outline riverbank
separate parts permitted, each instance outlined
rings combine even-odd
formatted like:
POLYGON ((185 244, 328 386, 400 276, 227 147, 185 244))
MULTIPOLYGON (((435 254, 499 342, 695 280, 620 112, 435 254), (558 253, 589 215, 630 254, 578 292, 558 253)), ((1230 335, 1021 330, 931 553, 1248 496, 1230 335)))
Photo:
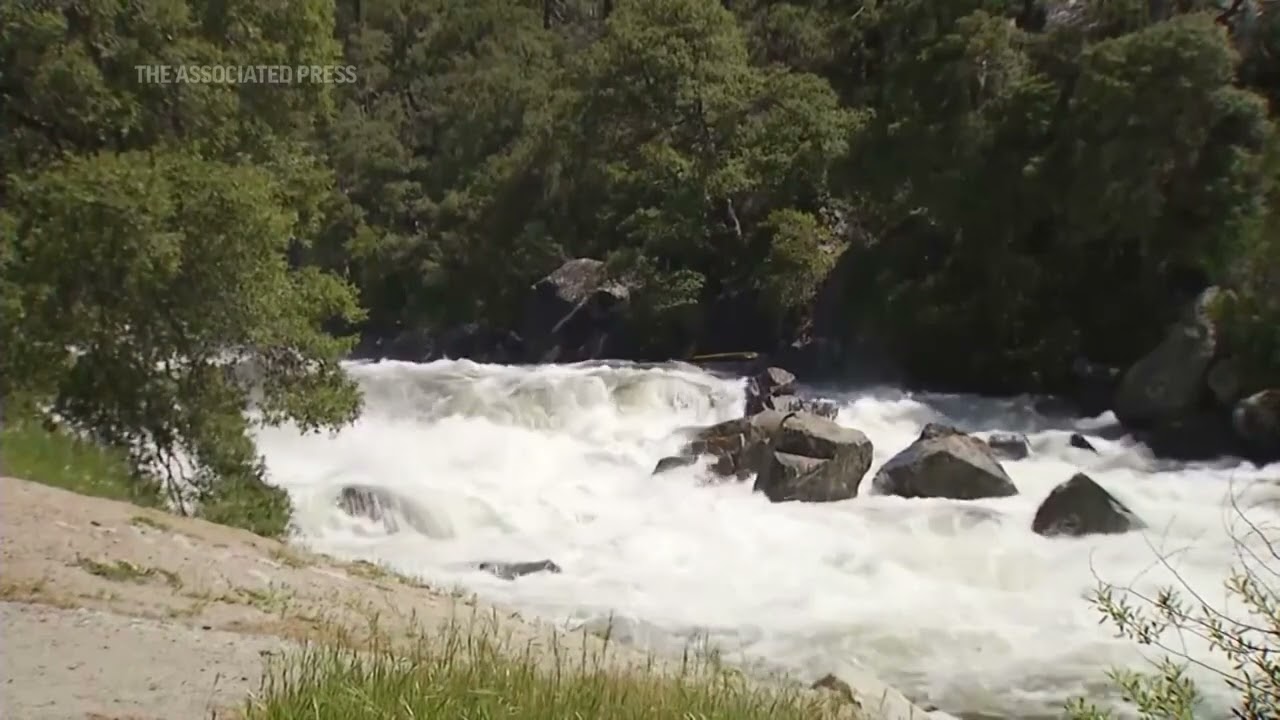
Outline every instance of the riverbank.
MULTIPOLYGON (((5 707, 16 716, 27 718, 139 717, 146 718, 243 717, 248 693, 258 690, 274 671, 292 667, 295 682, 304 646, 368 651, 377 645, 402 657, 420 657, 424 640, 435 647, 430 657, 442 663, 440 648, 466 638, 472 654, 478 646, 508 651, 510 662, 544 670, 601 671, 632 689, 632 701, 665 697, 699 701, 710 717, 927 718, 894 691, 868 678, 848 678, 858 704, 849 703, 841 692, 811 691, 787 683, 743 682, 738 674, 702 660, 694 671, 682 663, 653 658, 595 635, 571 632, 485 604, 463 593, 432 588, 369 564, 342 562, 231 528, 11 478, 0 479, 4 570, 0 587, 8 660, 5 666, 5 707)), ((268 709, 271 693, 256 699, 260 713, 268 709)), ((626 693, 609 695, 625 711, 626 693)))

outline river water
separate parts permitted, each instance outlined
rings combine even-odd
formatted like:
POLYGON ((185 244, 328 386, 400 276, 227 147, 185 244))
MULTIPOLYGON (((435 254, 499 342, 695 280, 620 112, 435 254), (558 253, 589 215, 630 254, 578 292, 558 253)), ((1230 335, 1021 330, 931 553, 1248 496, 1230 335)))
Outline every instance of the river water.
MULTIPOLYGON (((806 680, 855 664, 869 669, 916 700, 964 717, 1019 718, 1058 717, 1065 699, 1083 694, 1108 702, 1105 669, 1144 662, 1138 647, 1115 636, 1086 599, 1100 580, 1152 593, 1177 577, 1217 605, 1227 597, 1222 585, 1236 557, 1241 506, 1258 523, 1275 523, 1280 469, 1232 463, 1184 464, 1155 462, 1140 444, 1102 438, 1109 416, 1090 420, 1051 419, 1032 412, 1030 399, 996 400, 964 396, 912 395, 889 388, 824 390, 842 404, 839 422, 863 431, 875 444, 875 467, 912 442, 927 421, 948 421, 970 431, 1025 431, 1033 450, 1026 460, 1003 463, 1020 495, 972 502, 869 496, 832 504, 772 504, 745 484, 708 485, 699 466, 651 476, 655 462, 680 446, 677 429, 740 416, 744 382, 681 366, 594 365, 513 367, 444 361, 423 365, 391 363, 348 365, 366 393, 363 419, 336 435, 300 435, 289 427, 263 430, 259 437, 273 481, 287 489, 296 503, 299 541, 322 552, 381 562, 434 583, 462 586, 485 599, 573 625, 614 622, 614 636, 661 651, 679 650, 694 637, 710 638, 731 658, 791 672, 806 680), (1045 539, 1030 532, 1031 517, 1051 488, 1084 470, 1150 524, 1147 532, 1078 539, 1045 539), (381 485, 409 499, 423 518, 418 531, 392 533, 336 510, 332 499, 344 484, 381 485), (469 568, 478 560, 530 560, 551 558, 565 570, 507 582, 469 568), (1087 435, 1099 454, 1071 448, 1066 439, 1076 430, 1087 435)), ((1211 682, 1205 689, 1220 710, 1224 690, 1211 682)), ((1203 643, 1190 643, 1190 653, 1208 658, 1203 643)))

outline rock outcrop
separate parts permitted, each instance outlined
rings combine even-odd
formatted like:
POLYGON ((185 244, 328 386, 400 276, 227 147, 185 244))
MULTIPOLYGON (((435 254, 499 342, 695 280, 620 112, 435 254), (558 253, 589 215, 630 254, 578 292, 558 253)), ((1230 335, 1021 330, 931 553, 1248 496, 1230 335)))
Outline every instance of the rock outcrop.
POLYGON ((1146 527, 1145 523, 1126 506, 1085 474, 1079 473, 1055 488, 1041 504, 1034 517, 1032 524, 1033 532, 1045 536, 1080 536, 1096 534, 1119 534, 1146 527))
POLYGON ((984 442, 948 426, 932 423, 926 426, 917 440, 882 466, 872 480, 876 494, 893 495, 908 498, 945 498, 965 500, 1016 495, 1018 490, 1000 464, 989 446, 984 442))
POLYGON ((525 343, 525 358, 527 362, 572 362, 625 355, 627 350, 625 310, 630 298, 630 288, 608 277, 605 265, 601 260, 579 258, 568 261, 532 286, 527 304, 522 336, 525 343))
POLYGON ((1126 371, 1117 392, 1115 411, 1118 418, 1128 426, 1137 428, 1152 427, 1186 416, 1202 406, 1206 395, 1206 375, 1218 354, 1219 332, 1210 312, 1219 295, 1218 288, 1211 288, 1202 294, 1182 318, 1171 327, 1160 344, 1126 371))

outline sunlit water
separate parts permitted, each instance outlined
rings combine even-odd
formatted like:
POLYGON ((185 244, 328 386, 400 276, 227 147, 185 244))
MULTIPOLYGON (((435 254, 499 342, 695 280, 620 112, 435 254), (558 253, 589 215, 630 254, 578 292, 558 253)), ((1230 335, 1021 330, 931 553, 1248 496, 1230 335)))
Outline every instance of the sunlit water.
MULTIPOLYGON (((1277 471, 1230 463, 1183 465, 1154 463, 1142 447, 1089 434, 1105 422, 1050 420, 1028 410, 1030 402, 908 395, 892 390, 824 393, 842 400, 839 422, 865 432, 875 445, 875 468, 915 439, 924 423, 940 419, 973 430, 1026 431, 1033 446, 1030 459, 1003 463, 1022 493, 1016 497, 969 502, 868 496, 833 504, 772 504, 746 484, 704 485, 698 466, 651 477, 655 461, 679 448, 677 429, 737 417, 743 408, 743 383, 680 366, 640 367, 624 365, 509 367, 447 361, 427 364, 350 365, 366 392, 366 412, 358 423, 337 435, 301 436, 289 428, 262 431, 260 439, 274 481, 288 489, 298 506, 300 540, 320 551, 379 561, 436 583, 465 586, 492 601, 572 624, 614 622, 614 635, 659 651, 684 647, 692 635, 709 636, 731 655, 787 670, 807 680, 858 663, 915 698, 957 715, 1020 718, 1057 717, 1066 698, 1083 694, 1102 699, 1107 666, 1142 662, 1136 646, 1116 638, 1085 599, 1100 579, 1151 591, 1173 579, 1173 571, 1155 561, 1164 552, 1181 578, 1215 603, 1224 600, 1222 584, 1235 556, 1229 530, 1238 523, 1228 497, 1267 498, 1277 471), (1046 539, 1029 532, 1034 510, 1052 488, 1078 470, 1086 471, 1148 522, 1148 532, 1080 539, 1046 539), (417 531, 391 533, 337 511, 333 498, 344 484, 382 485, 410 499, 424 518, 417 531), (470 568, 475 561, 554 559, 565 572, 504 581, 470 568), (1077 430, 1088 435, 1098 455, 1068 447, 1067 436, 1077 430)), ((1247 511, 1262 522, 1275 521, 1274 503, 1247 511)))

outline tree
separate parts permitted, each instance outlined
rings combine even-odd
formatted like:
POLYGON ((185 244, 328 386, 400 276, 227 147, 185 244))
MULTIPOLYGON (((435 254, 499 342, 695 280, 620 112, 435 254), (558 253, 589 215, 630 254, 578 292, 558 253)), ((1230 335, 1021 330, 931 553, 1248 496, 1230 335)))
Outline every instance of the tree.
POLYGON ((32 178, 13 178, 9 205, 0 216, 7 249, 2 276, 5 344, 0 352, 0 394, 22 392, 49 399, 65 421, 106 444, 128 448, 139 470, 162 480, 179 508, 194 502, 208 516, 228 513, 227 504, 248 504, 250 512, 241 522, 262 533, 279 533, 287 520, 287 498, 262 483, 262 466, 249 434, 251 419, 272 425, 291 420, 308 432, 354 420, 360 406, 358 390, 337 364, 350 342, 325 335, 320 324, 336 316, 352 322, 361 315, 349 286, 315 269, 290 270, 285 254, 301 222, 290 204, 289 190, 263 169, 202 159, 177 151, 90 154, 57 163, 32 178))

